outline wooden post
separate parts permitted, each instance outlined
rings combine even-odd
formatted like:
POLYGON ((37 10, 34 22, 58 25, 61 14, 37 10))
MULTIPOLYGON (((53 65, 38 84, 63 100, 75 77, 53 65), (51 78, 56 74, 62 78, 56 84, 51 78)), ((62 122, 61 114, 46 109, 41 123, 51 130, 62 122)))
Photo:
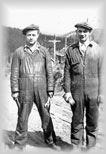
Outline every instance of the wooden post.
POLYGON ((59 40, 53 39, 55 40, 50 40, 48 41, 53 43, 54 53, 54 64, 56 59, 56 57, 55 59, 56 49, 56 43, 58 42, 62 42, 59 40))

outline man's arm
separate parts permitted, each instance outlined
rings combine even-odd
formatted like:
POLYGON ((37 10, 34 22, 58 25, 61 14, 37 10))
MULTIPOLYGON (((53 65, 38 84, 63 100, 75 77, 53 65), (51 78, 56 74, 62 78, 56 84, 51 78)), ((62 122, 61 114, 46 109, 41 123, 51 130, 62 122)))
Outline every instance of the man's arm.
POLYGON ((48 86, 47 84, 47 90, 49 97, 53 97, 54 91, 54 81, 53 74, 53 70, 52 66, 51 61, 50 53, 46 50, 45 54, 46 52, 46 68, 47 78, 47 82, 48 86))
POLYGON ((104 86, 103 88, 104 83, 103 85, 104 75, 105 68, 104 63, 104 53, 103 55, 104 51, 104 48, 101 47, 99 52, 98 61, 98 102, 101 103, 102 103, 104 98, 103 94, 104 96, 103 92, 104 86))
POLYGON ((69 58, 68 51, 67 49, 65 60, 64 74, 64 87, 63 87, 65 92, 64 96, 63 96, 66 102, 70 103, 71 105, 75 104, 75 102, 72 96, 71 91, 71 78, 70 73, 71 75, 71 70, 70 65, 71 65, 69 61, 69 58))
POLYGON ((70 65, 69 60, 68 49, 65 56, 65 60, 64 73, 64 89, 65 93, 70 92, 71 86, 70 88, 71 83, 70 72, 70 65))
POLYGON ((19 90, 19 81, 18 83, 19 79, 19 60, 18 53, 16 50, 13 54, 12 62, 11 67, 11 74, 10 78, 11 84, 11 91, 12 95, 15 94, 15 96, 17 92, 18 94, 19 90))

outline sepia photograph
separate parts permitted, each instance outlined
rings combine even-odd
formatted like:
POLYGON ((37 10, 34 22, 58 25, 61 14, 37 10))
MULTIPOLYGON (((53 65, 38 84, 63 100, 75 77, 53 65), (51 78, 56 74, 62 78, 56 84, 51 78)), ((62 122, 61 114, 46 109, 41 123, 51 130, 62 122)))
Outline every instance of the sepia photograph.
POLYGON ((21 1, 5 0, 0 3, 1 10, 0 37, 0 73, 1 88, 0 95, 1 102, 0 113, 0 147, 1 153, 33 153, 37 154, 42 153, 50 154, 61 153, 65 154, 68 153, 99 153, 103 154, 106 152, 105 145, 106 138, 105 137, 105 90, 106 86, 105 81, 106 72, 105 67, 105 34, 105 1, 96 0, 92 1, 76 0, 72 1, 66 0, 67 1, 57 0, 52 1, 46 0, 41 0, 37 1, 31 0, 21 1))

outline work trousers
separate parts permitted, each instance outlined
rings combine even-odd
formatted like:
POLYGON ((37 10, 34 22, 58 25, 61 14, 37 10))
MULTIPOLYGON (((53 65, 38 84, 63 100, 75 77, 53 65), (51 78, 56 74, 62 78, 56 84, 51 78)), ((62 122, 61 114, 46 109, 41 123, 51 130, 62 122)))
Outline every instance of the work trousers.
POLYGON ((87 136, 86 137, 85 139, 86 145, 89 148, 95 146, 96 142, 97 135, 98 121, 98 105, 97 98, 90 98, 88 94, 78 95, 77 93, 73 95, 74 101, 75 99, 75 104, 72 106, 71 107, 73 115, 72 117, 71 130, 71 142, 74 144, 79 145, 83 145, 84 143, 84 136, 87 136), (84 130, 84 120, 85 122, 85 131, 84 130), (85 135, 84 134, 84 132, 87 134, 85 135))
MULTIPOLYGON (((25 82, 28 83, 28 87, 27 85, 25 85, 26 88, 25 89, 23 88, 21 88, 19 94, 19 98, 20 108, 18 110, 18 117, 16 129, 15 136, 15 144, 22 146, 26 145, 27 140, 28 126, 28 119, 33 105, 33 101, 35 103, 39 113, 41 119, 42 127, 44 134, 44 139, 45 143, 50 144, 51 144, 56 141, 56 137, 53 126, 52 119, 51 120, 49 109, 45 108, 44 106, 47 101, 48 98, 46 88, 46 87, 42 85, 46 84, 40 81, 36 80, 37 81, 33 84, 25 81, 24 84, 25 84, 25 82)), ((24 86, 23 84, 23 86, 21 87, 25 87, 24 86)))

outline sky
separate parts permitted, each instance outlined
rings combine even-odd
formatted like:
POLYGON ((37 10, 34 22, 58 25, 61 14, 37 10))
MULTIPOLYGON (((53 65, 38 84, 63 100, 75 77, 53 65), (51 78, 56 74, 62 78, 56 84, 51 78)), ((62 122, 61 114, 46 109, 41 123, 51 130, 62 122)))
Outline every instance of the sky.
MULTIPOLYGON (((102 21, 101 17, 103 4, 98 1, 96 3, 92 3, 91 4, 91 0, 89 0, 90 2, 89 1, 86 5, 83 0, 82 2, 81 0, 80 3, 74 3, 70 2, 66 3, 56 3, 56 2, 49 4, 51 3, 38 3, 34 1, 35 2, 30 3, 26 2, 20 3, 15 3, 14 1, 10 2, 8 1, 3 3, 2 12, 2 23, 4 26, 8 26, 22 29, 31 24, 34 24, 39 25, 40 29, 40 30, 42 33, 51 34, 55 34, 60 35, 68 33, 71 31, 74 31, 75 29, 74 25, 79 22, 88 20, 89 24, 95 28, 103 26, 101 25, 102 21)), ((74 0, 77 2, 79 2, 79 1, 74 0)))

